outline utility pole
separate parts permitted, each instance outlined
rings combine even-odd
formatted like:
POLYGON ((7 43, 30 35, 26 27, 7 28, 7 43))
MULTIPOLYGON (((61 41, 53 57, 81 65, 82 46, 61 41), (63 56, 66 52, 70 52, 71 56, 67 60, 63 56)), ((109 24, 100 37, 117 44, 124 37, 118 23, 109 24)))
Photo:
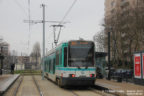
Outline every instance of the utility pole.
POLYGON ((110 32, 108 32, 108 69, 109 71, 108 76, 108 80, 111 80, 111 70, 110 57, 110 32))
POLYGON ((43 69, 42 76, 42 80, 44 80, 44 63, 45 51, 45 4, 42 4, 43 10, 43 21, 42 19, 43 27, 43 52, 42 65, 43 66, 42 71, 43 69))
POLYGON ((43 39, 43 43, 42 41, 43 45, 43 50, 42 63, 42 80, 44 80, 44 64, 45 50, 45 24, 46 22, 55 23, 60 23, 64 24, 69 22, 54 21, 46 21, 45 18, 45 4, 40 5, 42 6, 43 14, 42 12, 43 18, 43 20, 24 20, 25 23, 30 23, 34 24, 41 23, 43 24, 43 37, 42 35, 43 39))
MULTIPOLYGON (((23 60, 21 59, 22 57, 22 52, 21 51, 21 56, 20 61, 21 61, 23 60)), ((22 69, 22 64, 23 66, 22 62, 21 63, 21 71, 22 69)))

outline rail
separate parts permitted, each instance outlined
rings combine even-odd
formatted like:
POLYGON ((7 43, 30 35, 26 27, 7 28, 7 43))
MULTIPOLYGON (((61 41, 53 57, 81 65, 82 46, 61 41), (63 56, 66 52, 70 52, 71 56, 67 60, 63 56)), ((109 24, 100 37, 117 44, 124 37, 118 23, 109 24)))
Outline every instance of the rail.
POLYGON ((37 81, 36 81, 34 76, 32 76, 34 82, 36 86, 38 91, 39 91, 40 95, 40 96, 44 96, 41 90, 40 89, 39 85, 38 85, 37 81))
POLYGON ((18 86, 17 86, 15 91, 14 92, 13 96, 16 96, 19 88, 20 88, 20 86, 23 80, 23 76, 22 75, 20 82, 18 84, 18 86))

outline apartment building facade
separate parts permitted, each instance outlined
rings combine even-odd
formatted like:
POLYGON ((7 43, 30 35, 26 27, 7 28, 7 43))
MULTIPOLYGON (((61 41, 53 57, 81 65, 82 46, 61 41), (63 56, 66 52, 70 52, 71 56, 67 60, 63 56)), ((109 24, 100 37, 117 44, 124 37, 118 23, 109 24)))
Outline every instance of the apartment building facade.
POLYGON ((143 51, 144 49, 144 45, 143 47, 144 41, 144 37, 141 36, 144 35, 144 27, 143 29, 144 23, 144 13, 144 0, 105 0, 105 32, 111 32, 111 50, 112 60, 113 58, 115 59, 119 62, 117 63, 121 62, 123 66, 124 65, 128 62, 132 63, 132 56, 133 52, 139 51, 143 51))

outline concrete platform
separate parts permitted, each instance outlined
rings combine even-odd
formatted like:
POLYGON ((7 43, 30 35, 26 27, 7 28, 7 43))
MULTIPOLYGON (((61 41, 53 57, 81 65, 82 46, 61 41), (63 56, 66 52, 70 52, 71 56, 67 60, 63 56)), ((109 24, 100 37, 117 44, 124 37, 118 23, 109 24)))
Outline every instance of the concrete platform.
POLYGON ((140 85, 137 85, 133 83, 121 82, 117 82, 113 80, 99 79, 97 79, 95 84, 102 87, 109 89, 112 93, 118 93, 123 94, 129 96, 130 95, 135 96, 139 96, 137 95, 141 96, 144 96, 144 86, 140 85))
POLYGON ((14 82, 20 75, 18 74, 14 75, 0 75, 0 94, 3 94, 6 90, 7 92, 7 90, 14 82))

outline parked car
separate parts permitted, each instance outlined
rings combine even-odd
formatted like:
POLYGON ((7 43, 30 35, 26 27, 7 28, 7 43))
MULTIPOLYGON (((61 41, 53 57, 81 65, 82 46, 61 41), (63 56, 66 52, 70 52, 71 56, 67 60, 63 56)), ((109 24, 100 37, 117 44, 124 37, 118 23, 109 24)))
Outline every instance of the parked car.
MULTIPOLYGON (((107 66, 105 69, 106 74, 106 78, 108 78, 109 70, 107 66)), ((112 76, 115 71, 115 68, 111 67, 111 73, 110 71, 111 75, 112 76)))
POLYGON ((132 78, 133 74, 133 71, 129 69, 117 69, 116 71, 112 73, 112 77, 121 77, 123 79, 128 79, 132 78))
POLYGON ((127 69, 124 74, 124 78, 125 78, 129 79, 133 77, 133 70, 129 69, 127 69))

